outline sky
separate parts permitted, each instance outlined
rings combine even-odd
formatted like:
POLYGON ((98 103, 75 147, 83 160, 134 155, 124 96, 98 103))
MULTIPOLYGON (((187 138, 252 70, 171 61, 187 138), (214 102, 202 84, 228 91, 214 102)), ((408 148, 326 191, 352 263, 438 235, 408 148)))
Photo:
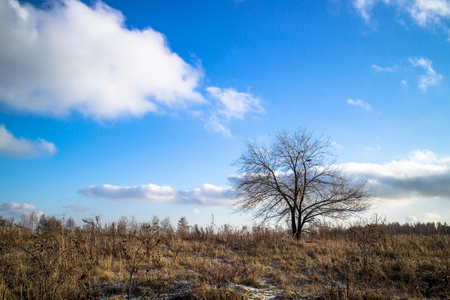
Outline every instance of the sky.
POLYGON ((349 174, 368 178, 374 205, 365 218, 377 213, 390 222, 450 222, 450 0, 329 0, 307 1, 246 0, 188 1, 89 1, 67 0, 32 1, 0 0, 0 216, 17 218, 32 212, 66 218, 71 215, 80 225, 82 218, 100 215, 105 222, 118 221, 122 216, 148 222, 155 215, 161 219, 169 217, 173 223, 183 216, 192 224, 206 225, 212 222, 239 226, 254 222, 251 215, 233 213, 229 177, 238 172, 233 163, 242 153, 245 139, 266 141, 280 129, 293 130, 302 127, 331 139, 339 166, 349 174))

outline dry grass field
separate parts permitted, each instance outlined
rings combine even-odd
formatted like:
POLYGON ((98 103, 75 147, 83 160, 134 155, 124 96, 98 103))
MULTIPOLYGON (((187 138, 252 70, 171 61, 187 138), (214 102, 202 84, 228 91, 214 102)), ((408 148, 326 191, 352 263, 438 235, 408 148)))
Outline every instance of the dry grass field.
POLYGON ((410 225, 388 224, 369 224, 347 228, 319 227, 301 240, 294 239, 284 230, 255 225, 251 228, 236 228, 229 226, 189 227, 185 219, 180 221, 175 229, 165 220, 161 222, 155 217, 152 223, 137 224, 123 219, 116 223, 102 224, 99 218, 86 219, 83 227, 67 226, 54 217, 41 217, 38 226, 31 230, 21 223, 14 225, 10 221, 0 218, 0 299, 269 299, 273 298, 288 299, 450 299, 450 227, 442 224, 420 224, 410 225))

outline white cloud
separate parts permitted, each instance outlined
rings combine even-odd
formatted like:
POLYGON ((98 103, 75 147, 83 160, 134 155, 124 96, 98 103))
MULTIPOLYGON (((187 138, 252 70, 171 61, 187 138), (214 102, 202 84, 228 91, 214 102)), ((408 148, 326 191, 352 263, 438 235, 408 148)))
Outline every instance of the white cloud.
MULTIPOLYGON (((409 58, 409 62, 413 67, 417 67, 421 68, 425 70, 426 74, 420 76, 418 84, 418 87, 425 92, 430 86, 434 86, 440 83, 440 82, 444 77, 440 74, 436 73, 432 66, 432 61, 426 58, 420 57, 415 57, 413 58, 409 58)), ((372 68, 378 72, 385 71, 392 72, 397 68, 393 67, 381 67, 376 65, 372 65, 372 68)), ((357 105, 354 100, 349 99, 347 102, 351 104, 357 105), (349 100, 354 102, 350 103, 349 100)), ((407 80, 401 80, 401 85, 406 86, 407 84, 407 80)), ((360 100, 355 100, 358 101, 360 100)))
POLYGON ((11 156, 28 157, 33 157, 49 155, 54 155, 58 150, 54 144, 43 139, 39 138, 35 141, 22 138, 17 138, 9 132, 6 128, 4 124, 0 124, 0 154, 3 154, 11 156))
POLYGON ((424 75, 420 76, 419 83, 418 87, 424 91, 425 92, 427 91, 428 87, 436 85, 443 79, 442 75, 436 73, 436 72, 432 67, 432 63, 433 62, 428 59, 424 58, 419 58, 415 57, 417 58, 410 58, 409 60, 411 64, 415 67, 421 67, 425 69, 426 73, 426 75, 424 75))
POLYGON ((450 17, 450 1, 446 0, 416 0, 411 3, 411 1, 407 1, 410 2, 406 6, 412 17, 416 20, 419 25, 424 26, 430 23, 438 23, 445 19, 450 17))
POLYGON ((439 157, 431 151, 425 150, 412 152, 410 156, 405 159, 382 164, 362 163, 349 163, 341 165, 343 170, 360 178, 368 178, 368 184, 370 188, 374 190, 374 196, 384 201, 408 204, 410 202, 425 200, 441 200, 450 201, 450 157, 439 157))
POLYGON ((194 208, 193 211, 195 214, 199 214, 200 212, 200 210, 196 208, 194 208))
POLYGON ((229 119, 234 118, 243 119, 245 115, 250 112, 262 112, 263 110, 260 104, 260 99, 253 97, 250 93, 246 93, 238 92, 232 88, 225 89, 221 89, 217 87, 209 87, 206 89, 215 99, 220 101, 221 105, 219 106, 218 113, 224 116, 229 119))
POLYGON ((407 223, 416 223, 421 221, 424 222, 442 222, 443 218, 438 214, 436 213, 432 213, 428 212, 424 214, 420 218, 416 216, 410 216, 405 219, 407 223))
MULTIPOLYGON (((379 3, 389 4, 399 11, 408 14, 419 25, 424 27, 428 25, 431 26, 436 26, 443 29, 446 33, 450 34, 450 31, 447 24, 448 20, 450 17, 450 0, 354 0, 352 4, 367 24, 371 19, 371 11, 373 7, 379 3)), ((400 24, 406 28, 405 20, 401 18, 400 24)))
POLYGON ((357 106, 361 107, 368 112, 371 112, 372 110, 372 109, 371 105, 364 101, 360 99, 353 100, 348 98, 346 102, 350 105, 357 106))
POLYGON ((42 215, 44 213, 37 209, 35 205, 26 203, 25 203, 6 202, 8 203, 1 203, 0 206, 0 211, 2 214, 8 215, 14 217, 19 217, 23 215, 24 214, 28 215, 33 212, 35 212, 38 217, 42 215))
POLYGON ((355 7, 358 11, 363 19, 367 22, 370 20, 370 12, 373 6, 379 1, 377 0, 354 0, 353 3, 355 7))
POLYGON ((159 112, 169 109, 178 109, 187 110, 190 115, 205 120, 206 126, 213 131, 230 135, 229 128, 231 120, 242 119, 250 112, 263 112, 260 100, 249 93, 238 92, 232 88, 224 89, 209 87, 201 93, 199 89, 204 72, 200 64, 188 64, 168 47, 165 35, 150 28, 142 29, 127 29, 123 14, 99 1, 89 6, 77 0, 52 1, 50 8, 44 10, 16 0, 1 0, 0 5, 0 73, 0 105, 12 109, 57 117, 63 117, 75 112, 96 120, 109 120, 124 117, 138 117, 150 112, 159 112), (208 94, 214 102, 208 103, 203 94, 208 94), (202 105, 202 110, 194 105, 202 105))
POLYGON ((231 119, 243 119, 247 113, 263 113, 264 111, 261 105, 261 100, 249 93, 238 92, 232 88, 223 89, 216 87, 209 87, 205 90, 217 101, 214 110, 206 124, 212 131, 220 132, 229 135, 228 125, 231 119))
POLYGON ((230 137, 231 135, 228 122, 227 121, 220 118, 215 114, 213 112, 208 118, 205 122, 205 127, 209 130, 213 132, 217 132, 222 134, 225 136, 230 137))
POLYGON ((82 194, 86 196, 93 197, 103 198, 120 201, 131 201, 135 200, 139 201, 162 202, 180 204, 191 204, 207 206, 231 206, 233 203, 231 188, 219 187, 209 184, 204 184, 201 188, 197 188, 192 191, 180 191, 168 186, 160 186, 152 184, 137 186, 117 186, 105 184, 101 186, 89 186, 79 191, 82 194))
POLYGON ((234 203, 231 187, 220 187, 209 184, 203 184, 202 188, 197 188, 192 191, 185 191, 183 192, 179 191, 180 199, 182 203, 198 203, 207 206, 230 206, 234 203))
POLYGON ((406 222, 409 223, 416 223, 418 220, 419 219, 415 216, 410 216, 406 218, 406 222))
POLYGON ((425 217, 424 218, 425 222, 438 222, 442 219, 440 215, 436 213, 425 213, 425 217))
POLYGON ((184 108, 197 103, 207 103, 202 95, 196 90, 203 75, 201 69, 188 64, 168 47, 164 35, 150 28, 143 30, 126 28, 124 15, 101 2, 96 2, 91 8, 76 0, 52 1, 51 8, 46 10, 38 9, 29 4, 22 4, 15 0, 1 0, 0 5, 0 87, 0 104, 14 109, 47 115, 62 116, 75 112, 96 119, 112 119, 125 116, 140 116, 148 112, 157 111, 161 107, 184 108))
POLYGON ((343 149, 344 147, 340 144, 334 141, 331 141, 331 144, 334 148, 339 149, 343 149))
POLYGON ((373 63, 372 68, 378 72, 386 71, 388 72, 392 72, 394 71, 394 67, 381 67, 374 64, 373 63))
POLYGON ((176 191, 172 188, 168 186, 160 186, 153 184, 144 185, 138 186, 117 186, 106 184, 101 186, 96 186, 92 185, 80 191, 83 195, 94 197, 101 197, 116 200, 147 200, 153 202, 165 202, 172 201, 176 195, 176 191))

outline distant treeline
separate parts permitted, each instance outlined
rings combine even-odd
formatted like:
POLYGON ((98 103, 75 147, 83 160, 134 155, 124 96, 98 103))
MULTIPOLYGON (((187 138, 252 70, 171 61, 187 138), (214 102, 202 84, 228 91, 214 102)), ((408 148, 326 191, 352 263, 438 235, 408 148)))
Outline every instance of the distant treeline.
POLYGON ((442 234, 450 234, 450 226, 446 223, 437 222, 433 222, 421 223, 422 222, 400 224, 399 222, 386 223, 385 222, 381 223, 377 223, 361 225, 341 226, 334 226, 322 225, 318 226, 314 232, 314 234, 329 234, 343 232, 351 232, 372 226, 376 226, 378 230, 380 230, 388 234, 421 234, 425 235, 442 234))
MULTIPOLYGON (((123 216, 118 222, 101 223, 101 217, 97 216, 83 219, 83 224, 79 227, 71 216, 66 220, 57 218, 53 216, 42 215, 38 218, 36 214, 32 213, 29 215, 22 215, 21 219, 15 222, 15 218, 4 218, 0 215, 0 227, 10 227, 17 226, 26 228, 33 232, 45 232, 51 229, 61 228, 71 232, 78 230, 95 230, 99 232, 104 231, 115 231, 123 234, 137 232, 141 226, 156 225, 161 233, 166 233, 199 234, 220 229, 212 223, 205 228, 197 225, 190 225, 185 217, 179 219, 175 228, 172 224, 170 218, 166 218, 161 220, 156 216, 149 222, 139 222, 134 218, 129 219, 123 216)), ((376 217, 372 220, 359 222, 355 224, 338 225, 335 223, 319 222, 311 226, 306 232, 311 236, 321 236, 348 233, 368 227, 373 226, 387 234, 421 234, 425 235, 442 234, 450 234, 450 225, 445 222, 431 222, 423 223, 421 222, 400 224, 399 222, 393 222, 389 223, 376 217)), ((220 227, 226 231, 236 231, 245 233, 263 227, 267 230, 281 232, 290 230, 278 225, 272 228, 264 223, 260 224, 255 223, 252 227, 225 225, 220 227)))

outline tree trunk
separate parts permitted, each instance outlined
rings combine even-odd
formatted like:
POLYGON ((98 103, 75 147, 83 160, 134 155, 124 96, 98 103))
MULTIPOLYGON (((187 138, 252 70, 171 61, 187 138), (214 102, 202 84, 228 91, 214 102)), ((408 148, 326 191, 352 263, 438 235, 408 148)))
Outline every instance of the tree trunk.
POLYGON ((299 214, 297 222, 297 227, 295 237, 298 241, 299 239, 300 241, 302 232, 303 226, 303 225, 301 221, 301 217, 299 214))
POLYGON ((292 230, 292 234, 295 238, 297 232, 296 219, 295 212, 296 211, 292 209, 291 212, 291 222, 292 230))

